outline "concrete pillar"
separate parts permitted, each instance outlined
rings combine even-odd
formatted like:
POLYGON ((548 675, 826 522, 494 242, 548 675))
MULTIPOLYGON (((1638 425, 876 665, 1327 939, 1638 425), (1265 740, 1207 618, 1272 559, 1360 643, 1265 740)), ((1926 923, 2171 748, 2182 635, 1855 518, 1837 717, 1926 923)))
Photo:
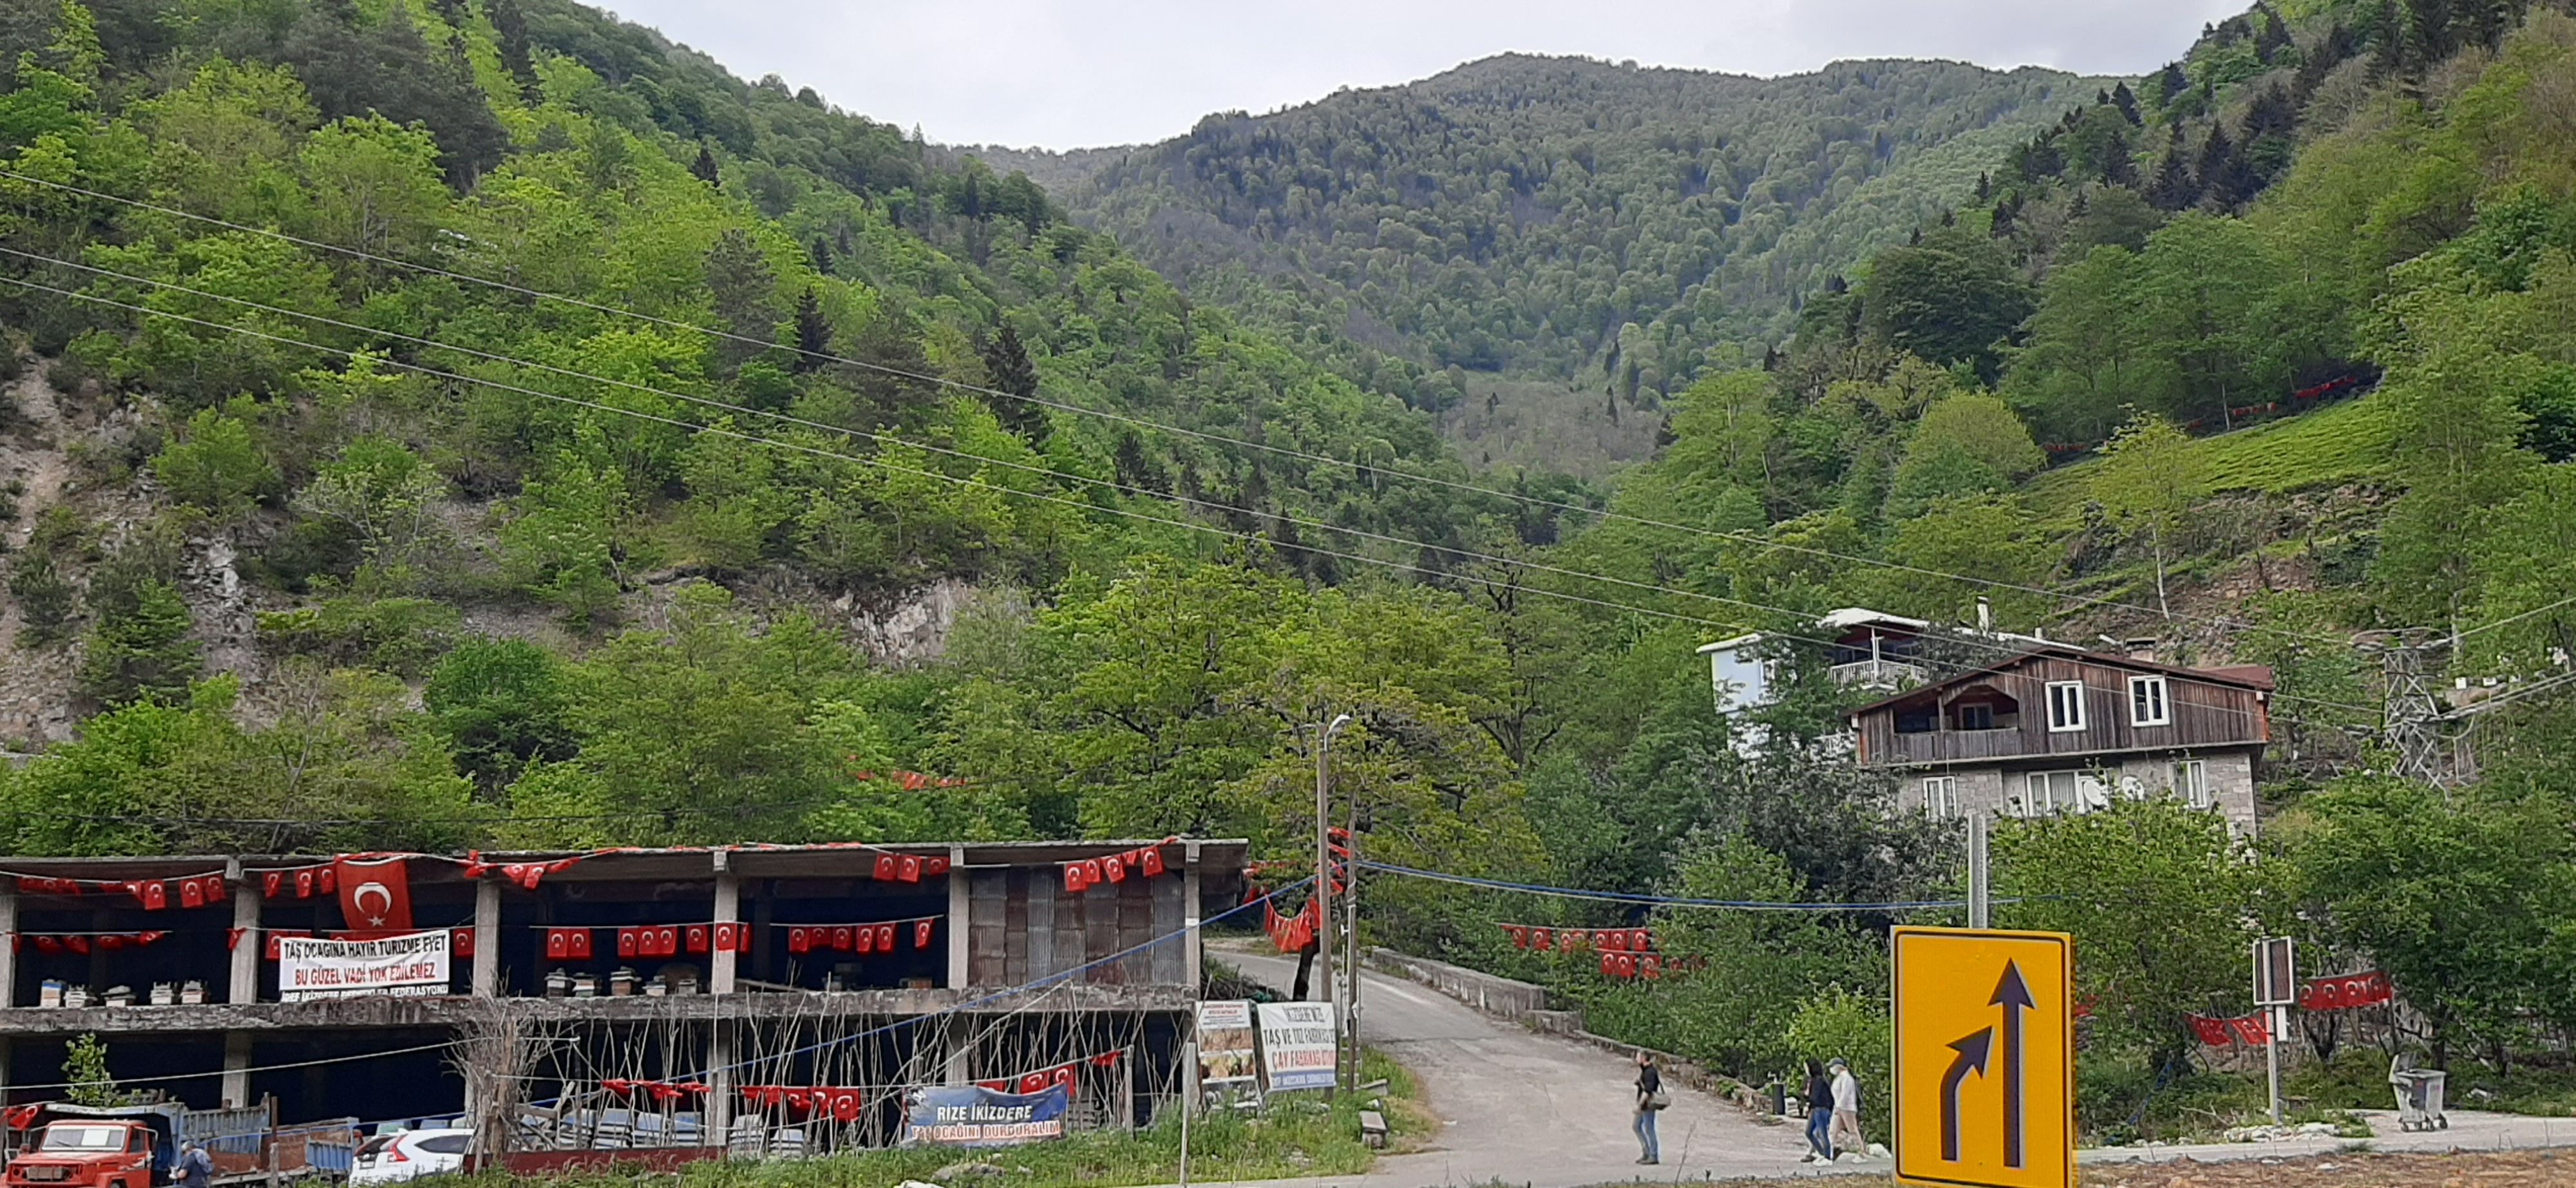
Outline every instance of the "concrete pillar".
MULTIPOLYGON (((729 870, 729 851, 719 848, 712 853, 716 872, 712 920, 718 924, 738 923, 740 919, 740 877, 729 870)), ((738 955, 736 951, 711 947, 708 984, 709 994, 728 994, 737 991, 738 955)))
POLYGON ((230 954, 228 987, 225 1001, 240 1004, 257 1002, 261 963, 264 958, 264 938, 261 931, 263 889, 244 873, 237 858, 228 860, 226 872, 233 911, 232 927, 237 933, 230 954))
POLYGON ((959 1018, 953 1016, 942 1025, 942 1037, 945 1053, 942 1083, 953 1086, 967 1084, 971 1078, 973 1046, 971 1038, 972 1030, 959 1018))
MULTIPOLYGON (((14 879, 0 877, 0 935, 5 935, 6 941, 0 943, 0 1007, 17 1006, 18 998, 16 993, 18 908, 14 879)), ((0 1083, 5 1083, 5 1069, 0 1069, 0 1083)))
POLYGON ((950 867, 948 877, 948 907, 946 925, 948 964, 947 987, 960 990, 969 984, 970 972, 971 936, 969 930, 969 879, 965 859, 965 847, 950 846, 950 867))
POLYGON ((1201 898, 1200 842, 1195 839, 1184 841, 1184 936, 1182 941, 1185 985, 1191 987, 1194 996, 1200 985, 1203 962, 1201 926, 1202 917, 1201 898))
POLYGON ((496 880, 486 877, 477 880, 473 932, 475 954, 472 959, 470 993, 475 997, 485 998, 496 997, 499 991, 500 974, 504 966, 502 931, 501 884, 496 880))
POLYGON ((230 1030, 225 1033, 224 1070, 221 1083, 222 1105, 228 1109, 250 1105, 249 1078, 253 1048, 253 1033, 241 1030, 230 1030))
MULTIPOLYGON (((729 1149, 737 1076, 734 1067, 736 1047, 733 1020, 718 1018, 712 1025, 706 1064, 709 1089, 702 1114, 703 1124, 706 1129, 703 1144, 721 1149, 729 1149)), ((726 962, 727 976, 730 981, 730 962, 726 962)))

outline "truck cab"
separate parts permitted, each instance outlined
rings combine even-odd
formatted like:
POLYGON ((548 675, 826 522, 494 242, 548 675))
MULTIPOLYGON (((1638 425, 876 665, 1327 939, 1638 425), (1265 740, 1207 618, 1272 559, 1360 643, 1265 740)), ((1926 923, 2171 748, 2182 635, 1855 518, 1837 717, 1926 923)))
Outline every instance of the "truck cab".
POLYGON ((56 1118, 48 1122, 26 1148, 8 1165, 5 1181, 8 1188, 162 1188, 170 1183, 174 1151, 167 1138, 141 1119, 56 1118))

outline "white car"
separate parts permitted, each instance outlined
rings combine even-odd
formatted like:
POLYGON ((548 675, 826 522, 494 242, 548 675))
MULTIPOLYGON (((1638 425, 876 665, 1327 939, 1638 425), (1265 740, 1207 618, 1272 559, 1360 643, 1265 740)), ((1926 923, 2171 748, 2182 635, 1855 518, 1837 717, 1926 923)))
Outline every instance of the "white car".
POLYGON ((352 1187, 398 1184, 425 1176, 462 1173, 472 1142, 472 1129, 418 1129, 371 1137, 357 1150, 348 1183, 352 1187))

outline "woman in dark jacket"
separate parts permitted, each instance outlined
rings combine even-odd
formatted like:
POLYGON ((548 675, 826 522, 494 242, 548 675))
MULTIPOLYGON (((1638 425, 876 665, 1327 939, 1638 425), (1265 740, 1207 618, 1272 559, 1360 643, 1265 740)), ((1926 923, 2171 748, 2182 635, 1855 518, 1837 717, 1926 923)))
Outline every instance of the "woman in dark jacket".
POLYGON ((1806 1135, 1812 1149, 1809 1159, 1829 1163, 1836 1157, 1831 1145, 1830 1132, 1833 1110, 1831 1083, 1820 1064, 1814 1058, 1806 1061, 1806 1080, 1804 1098, 1807 1110, 1806 1135))
POLYGON ((1662 1090, 1660 1074, 1650 1052, 1640 1049, 1637 1058, 1639 1070, 1635 1085, 1636 1093, 1634 1131, 1641 1144, 1641 1157, 1635 1162, 1650 1165, 1659 1163, 1659 1146, 1656 1128, 1656 1115, 1659 1109, 1662 1090))

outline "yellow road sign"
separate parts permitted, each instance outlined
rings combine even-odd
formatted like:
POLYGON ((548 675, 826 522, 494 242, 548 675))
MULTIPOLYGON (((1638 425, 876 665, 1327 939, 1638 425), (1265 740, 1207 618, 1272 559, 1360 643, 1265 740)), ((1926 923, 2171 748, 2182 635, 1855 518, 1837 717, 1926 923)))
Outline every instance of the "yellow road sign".
POLYGON ((2070 1188, 2074 1184, 2073 939, 2066 934, 1898 927, 1893 942, 1895 1172, 1902 1183, 1980 1188, 2070 1188))

